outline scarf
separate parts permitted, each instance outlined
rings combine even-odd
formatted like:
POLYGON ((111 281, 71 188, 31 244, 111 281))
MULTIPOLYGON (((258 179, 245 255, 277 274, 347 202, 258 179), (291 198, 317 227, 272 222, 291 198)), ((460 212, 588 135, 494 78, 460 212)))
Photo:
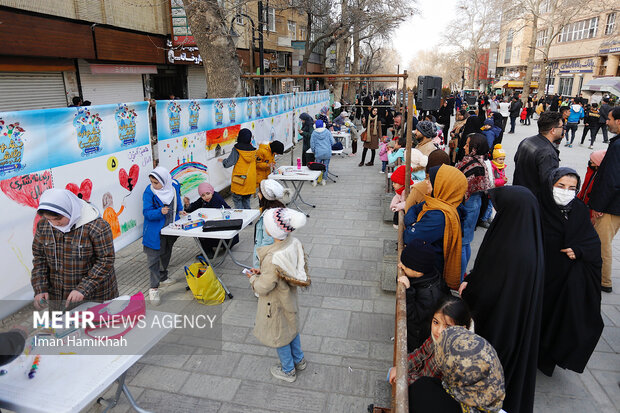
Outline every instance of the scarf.
POLYGON ((491 186, 486 167, 484 163, 484 157, 481 155, 476 155, 474 150, 470 155, 466 155, 460 163, 455 166, 464 174, 467 179, 468 186, 465 195, 465 202, 472 196, 471 195, 477 192, 490 190, 491 186))
POLYGON ((374 126, 371 135, 377 135, 377 125, 378 115, 377 115, 373 118, 370 113, 368 116, 367 129, 368 130, 370 131, 371 126, 371 121, 374 122, 374 126))
POLYGON ((151 184, 151 189, 154 194, 161 200, 164 205, 170 205, 176 194, 176 190, 174 188, 172 184, 172 178, 168 170, 162 166, 158 166, 148 175, 153 177, 163 185, 162 189, 156 190, 151 184))
POLYGON ((425 203, 417 219, 418 223, 427 211, 436 210, 443 212, 445 219, 445 225, 443 241, 444 267, 443 276, 448 286, 453 289, 457 289, 460 284, 462 236, 460 219, 457 208, 462 201, 467 188, 467 180, 461 171, 454 167, 447 165, 443 165, 439 167, 433 186, 433 191, 431 196, 427 195, 424 197, 425 203))
POLYGON ((506 165, 505 163, 500 164, 498 163, 494 160, 492 160, 493 165, 499 170, 505 169, 506 165))
POLYGON ((461 120, 456 122, 453 129, 451 130, 457 134, 461 131, 462 128, 465 124, 467 120, 468 119, 463 119, 461 120))
POLYGON ((452 326, 443 331, 438 342, 435 347, 435 359, 442 374, 442 384, 445 390, 459 403, 464 413, 485 412, 496 412, 501 409, 506 392, 503 368, 496 351, 487 340, 461 326, 452 326))
POLYGON ((40 199, 38 210, 45 210, 57 213, 69 219, 69 223, 65 226, 60 227, 49 223, 53 227, 64 233, 69 232, 74 225, 81 217, 83 207, 86 203, 69 190, 57 188, 50 188, 43 193, 40 199))

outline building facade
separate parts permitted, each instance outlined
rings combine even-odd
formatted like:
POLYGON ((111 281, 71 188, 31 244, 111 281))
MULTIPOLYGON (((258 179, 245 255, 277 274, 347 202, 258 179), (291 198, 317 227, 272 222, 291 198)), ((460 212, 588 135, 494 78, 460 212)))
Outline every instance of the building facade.
MULTIPOLYGON (((618 28, 620 13, 611 11, 600 13, 584 13, 578 15, 560 29, 556 37, 552 40, 548 56, 548 71, 541 73, 543 54, 541 49, 548 40, 551 30, 543 25, 536 30, 537 46, 533 71, 533 81, 538 81, 543 75, 547 82, 546 93, 552 94, 556 93, 566 96, 575 96, 582 92, 589 81, 599 77, 613 77, 619 75, 620 41, 618 28)), ((498 60, 494 87, 505 87, 511 82, 514 90, 522 89, 526 70, 530 38, 532 30, 531 26, 519 27, 522 23, 503 20, 498 50, 498 60)), ((537 82, 532 88, 536 90, 537 82)))
MULTIPOLYGON (((199 52, 191 35, 181 0, 152 1, 148 0, 95 0, 83 1, 49 0, 37 2, 26 0, 0 0, 0 111, 53 108, 70 105, 73 97, 80 97, 94 105, 136 101, 152 98, 158 99, 179 98, 203 98, 207 96, 205 72, 199 52)), ((279 11, 266 6, 262 21, 266 23, 263 34, 264 54, 263 65, 265 73, 291 74, 300 65, 299 48, 302 56, 307 20, 305 14, 289 9, 279 11)), ((252 42, 253 33, 257 39, 259 34, 252 30, 252 21, 258 30, 258 2, 245 3, 242 9, 232 10, 226 1, 220 1, 231 23, 231 32, 244 73, 256 73, 259 66, 258 41, 252 42), (252 43, 255 51, 251 59, 252 43)), ((265 80, 265 91, 273 94, 284 90, 285 81, 265 80)), ((308 68, 310 73, 322 73, 321 59, 313 55, 308 68)), ((248 95, 256 92, 247 88, 248 95)))

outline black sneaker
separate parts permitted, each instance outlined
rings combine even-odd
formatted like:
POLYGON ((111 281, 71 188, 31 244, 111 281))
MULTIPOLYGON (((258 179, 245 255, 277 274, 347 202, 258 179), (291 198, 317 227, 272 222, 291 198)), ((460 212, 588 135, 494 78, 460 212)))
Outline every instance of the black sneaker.
POLYGON ((612 287, 601 286, 601 291, 604 292, 608 293, 612 293, 612 287))

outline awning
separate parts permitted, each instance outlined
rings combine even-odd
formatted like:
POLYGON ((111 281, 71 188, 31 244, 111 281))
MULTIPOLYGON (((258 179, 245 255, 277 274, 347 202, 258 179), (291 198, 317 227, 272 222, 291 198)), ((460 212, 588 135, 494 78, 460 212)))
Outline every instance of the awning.
POLYGON ((598 91, 611 93, 617 96, 620 96, 620 77, 602 77, 600 78, 592 79, 583 86, 582 90, 592 91, 594 92, 598 91))
POLYGON ((493 85, 493 88, 496 89, 502 88, 509 82, 506 80, 501 80, 493 85))
MULTIPOLYGON (((524 82, 522 81, 508 81, 506 87, 511 88, 523 88, 524 82)), ((538 82, 534 81, 533 80, 530 84, 531 89, 537 89, 538 87, 538 82)))

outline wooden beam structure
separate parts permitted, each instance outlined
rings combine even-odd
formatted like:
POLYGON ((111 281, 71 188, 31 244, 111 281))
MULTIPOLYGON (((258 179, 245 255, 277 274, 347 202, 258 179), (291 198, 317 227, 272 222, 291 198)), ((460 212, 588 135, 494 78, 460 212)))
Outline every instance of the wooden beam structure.
POLYGON ((309 74, 305 75, 279 74, 260 75, 248 74, 241 75, 242 78, 249 79, 271 78, 274 79, 294 79, 317 78, 327 78, 342 79, 346 78, 355 79, 368 79, 385 78, 389 79, 398 78, 402 78, 406 79, 408 76, 406 71, 402 74, 309 74))

